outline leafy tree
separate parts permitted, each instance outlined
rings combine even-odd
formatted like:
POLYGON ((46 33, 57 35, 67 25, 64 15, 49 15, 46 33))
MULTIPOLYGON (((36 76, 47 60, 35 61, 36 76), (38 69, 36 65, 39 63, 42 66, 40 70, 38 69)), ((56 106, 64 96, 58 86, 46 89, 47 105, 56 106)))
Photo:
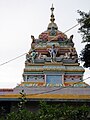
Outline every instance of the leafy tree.
POLYGON ((23 89, 20 93, 20 95, 21 95, 19 99, 20 99, 20 101, 18 105, 19 111, 23 110, 25 107, 25 103, 27 102, 26 95, 23 89))
POLYGON ((83 66, 87 68, 90 67, 90 44, 86 44, 88 45, 85 45, 85 48, 81 51, 80 58, 82 62, 83 60, 84 64, 83 66))
POLYGON ((0 115, 0 120, 49 120, 47 119, 52 120, 88 120, 88 116, 90 112, 90 108, 89 107, 84 105, 82 106, 77 107, 71 106, 64 104, 57 104, 59 105, 53 104, 47 104, 46 102, 42 101, 40 103, 40 109, 36 112, 32 112, 26 109, 25 104, 27 102, 26 95, 24 92, 24 91, 23 89, 20 93, 21 97, 18 99, 20 99, 20 103, 19 103, 17 111, 10 112, 10 113, 5 116, 4 115, 4 111, 2 108, 2 113, 0 114, 1 116, 0 115))
POLYGON ((79 13, 81 17, 82 18, 78 19, 78 24, 79 22, 81 27, 79 29, 80 34, 81 32, 82 38, 82 42, 90 42, 90 11, 87 13, 83 12, 78 10, 78 14, 79 13))
POLYGON ((88 120, 88 116, 90 113, 90 108, 87 106, 86 105, 74 107, 75 106, 71 106, 64 104, 52 105, 48 104, 45 102, 40 102, 40 109, 36 112, 32 112, 24 108, 20 110, 13 112, 9 113, 6 117, 7 118, 2 117, 4 118, 0 118, 0 120, 49 120, 47 119, 52 120, 88 120))
POLYGON ((9 114, 7 116, 5 120, 36 120, 35 114, 25 109, 23 109, 19 111, 12 112, 9 114))
POLYGON ((78 10, 78 14, 79 13, 81 17, 82 18, 78 19, 78 23, 80 23, 79 33, 80 32, 82 36, 82 42, 87 43, 85 46, 85 47, 81 52, 80 56, 80 60, 84 62, 84 65, 83 66, 87 68, 90 67, 90 11, 87 13, 83 12, 78 10))
POLYGON ((40 109, 38 113, 38 117, 39 119, 37 120, 48 120, 46 119, 53 120, 60 120, 58 119, 62 120, 60 119, 62 116, 62 109, 60 109, 60 105, 49 105, 45 102, 40 102, 40 109))

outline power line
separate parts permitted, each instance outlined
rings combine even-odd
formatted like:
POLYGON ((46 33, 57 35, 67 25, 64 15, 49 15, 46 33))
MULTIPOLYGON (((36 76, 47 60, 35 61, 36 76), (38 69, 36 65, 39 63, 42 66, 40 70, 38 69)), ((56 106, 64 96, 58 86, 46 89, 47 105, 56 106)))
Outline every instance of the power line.
POLYGON ((6 64, 19 58, 27 54, 25 53, 23 54, 18 56, 5 62, 1 64, 0 65, 1 66, 6 64))
POLYGON ((64 32, 65 33, 71 30, 77 26, 79 25, 79 23, 75 25, 64 32))
MULTIPOLYGON (((57 91, 63 89, 63 88, 70 88, 74 86, 62 86, 62 87, 48 91, 45 91, 40 93, 37 93, 37 96, 38 94, 50 93, 50 92, 57 91)), ((73 83, 73 85, 75 84, 81 83, 82 81, 79 81, 79 82, 75 82, 75 83, 73 83)), ((83 80, 89 79, 90 77, 87 78, 83 80)), ((88 86, 90 86, 89 84, 88 86)), ((84 82, 84 81, 83 81, 84 82)))
POLYGON ((84 79, 84 81, 90 78, 90 77, 88 77, 84 79))
MULTIPOLYGON (((86 84, 88 84, 83 81, 78 81, 80 82, 76 82, 72 84, 73 86, 63 86, 59 87, 56 89, 54 89, 50 90, 37 93, 33 94, 32 94, 29 96, 33 95, 31 96, 35 95, 44 94, 56 91, 66 88, 72 88, 74 85, 75 84, 77 84, 83 82, 86 84)), ((85 80, 90 78, 90 77, 87 78, 83 80, 85 80)), ((88 86, 90 86, 89 84, 88 86)))
MULTIPOLYGON (((5 62, 1 64, 0 65, 1 66, 5 65, 6 64, 19 58, 25 55, 26 53, 23 54, 18 56, 5 62)), ((64 32, 65 33, 76 27, 76 26, 80 24, 77 24, 75 25, 64 32)), ((49 41, 45 42, 47 43, 51 41, 56 38, 57 38, 57 36, 55 37, 49 41)), ((34 50, 35 50, 35 49, 34 48, 34 50)))
MULTIPOLYGON (((64 32, 62 33, 65 33, 71 30, 79 25, 81 23, 78 23, 76 24, 70 28, 68 29, 64 32)), ((89 19, 90 19, 90 17, 88 18, 87 18, 80 22, 82 23, 89 19)), ((51 41, 56 38, 57 38, 57 36, 55 37, 54 38, 49 41, 51 41)))
MULTIPOLYGON (((14 58, 8 61, 1 64, 0 65, 1 66, 6 64, 19 58, 25 55, 27 53, 25 53, 21 55, 16 57, 17 58, 14 58)), ((71 30, 77 26, 79 25, 79 23, 75 25, 68 29, 63 33, 65 33, 71 30)), ((45 42, 47 43, 58 37, 59 36, 55 36, 54 38, 49 41, 45 42)), ((88 18, 82 21, 83 22, 88 19, 90 18, 88 18)), ((34 48, 34 50, 35 50, 35 49, 34 48)))
MULTIPOLYGON (((90 78, 89 76, 88 78, 87 78, 82 81, 76 82, 72 84, 74 86, 63 86, 56 88, 58 89, 54 89, 50 90, 41 92, 33 94, 32 94, 29 96, 33 95, 31 96, 35 95, 44 94, 56 91, 66 88, 70 88, 74 87, 75 84, 79 84, 79 83, 83 82, 87 85, 90 86, 90 85, 89 85, 83 81, 90 78)), ((85 85, 85 87, 86 87, 86 86, 85 85)))

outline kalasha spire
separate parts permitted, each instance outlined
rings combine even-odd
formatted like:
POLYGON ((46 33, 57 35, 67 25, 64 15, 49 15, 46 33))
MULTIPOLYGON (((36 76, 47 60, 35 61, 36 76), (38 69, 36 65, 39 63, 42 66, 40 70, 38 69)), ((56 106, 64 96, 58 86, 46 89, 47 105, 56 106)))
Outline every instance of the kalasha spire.
POLYGON ((54 10, 53 4, 52 3, 51 12, 51 19, 50 20, 53 24, 55 20, 53 12, 54 10))
POLYGON ((53 12, 54 10, 53 3, 51 9, 50 7, 51 12, 51 16, 50 21, 51 21, 48 26, 48 30, 52 30, 52 28, 55 28, 53 29, 58 30, 58 27, 56 23, 54 23, 55 20, 53 12))

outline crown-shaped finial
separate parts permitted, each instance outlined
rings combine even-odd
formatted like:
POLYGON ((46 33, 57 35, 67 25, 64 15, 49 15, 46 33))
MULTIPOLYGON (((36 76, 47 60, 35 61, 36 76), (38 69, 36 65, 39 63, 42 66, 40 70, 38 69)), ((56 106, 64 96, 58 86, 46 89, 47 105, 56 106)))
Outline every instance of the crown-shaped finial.
POLYGON ((55 21, 54 14, 53 15, 54 8, 52 3, 51 12, 51 17, 50 21, 53 22, 55 21))

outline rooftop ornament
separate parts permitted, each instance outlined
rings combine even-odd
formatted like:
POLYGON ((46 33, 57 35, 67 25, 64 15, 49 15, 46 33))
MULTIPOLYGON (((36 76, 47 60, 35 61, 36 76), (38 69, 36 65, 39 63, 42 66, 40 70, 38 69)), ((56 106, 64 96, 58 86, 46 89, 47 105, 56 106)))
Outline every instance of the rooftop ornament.
POLYGON ((50 20, 53 24, 55 20, 53 12, 54 10, 53 4, 52 3, 51 12, 51 19, 50 20))

